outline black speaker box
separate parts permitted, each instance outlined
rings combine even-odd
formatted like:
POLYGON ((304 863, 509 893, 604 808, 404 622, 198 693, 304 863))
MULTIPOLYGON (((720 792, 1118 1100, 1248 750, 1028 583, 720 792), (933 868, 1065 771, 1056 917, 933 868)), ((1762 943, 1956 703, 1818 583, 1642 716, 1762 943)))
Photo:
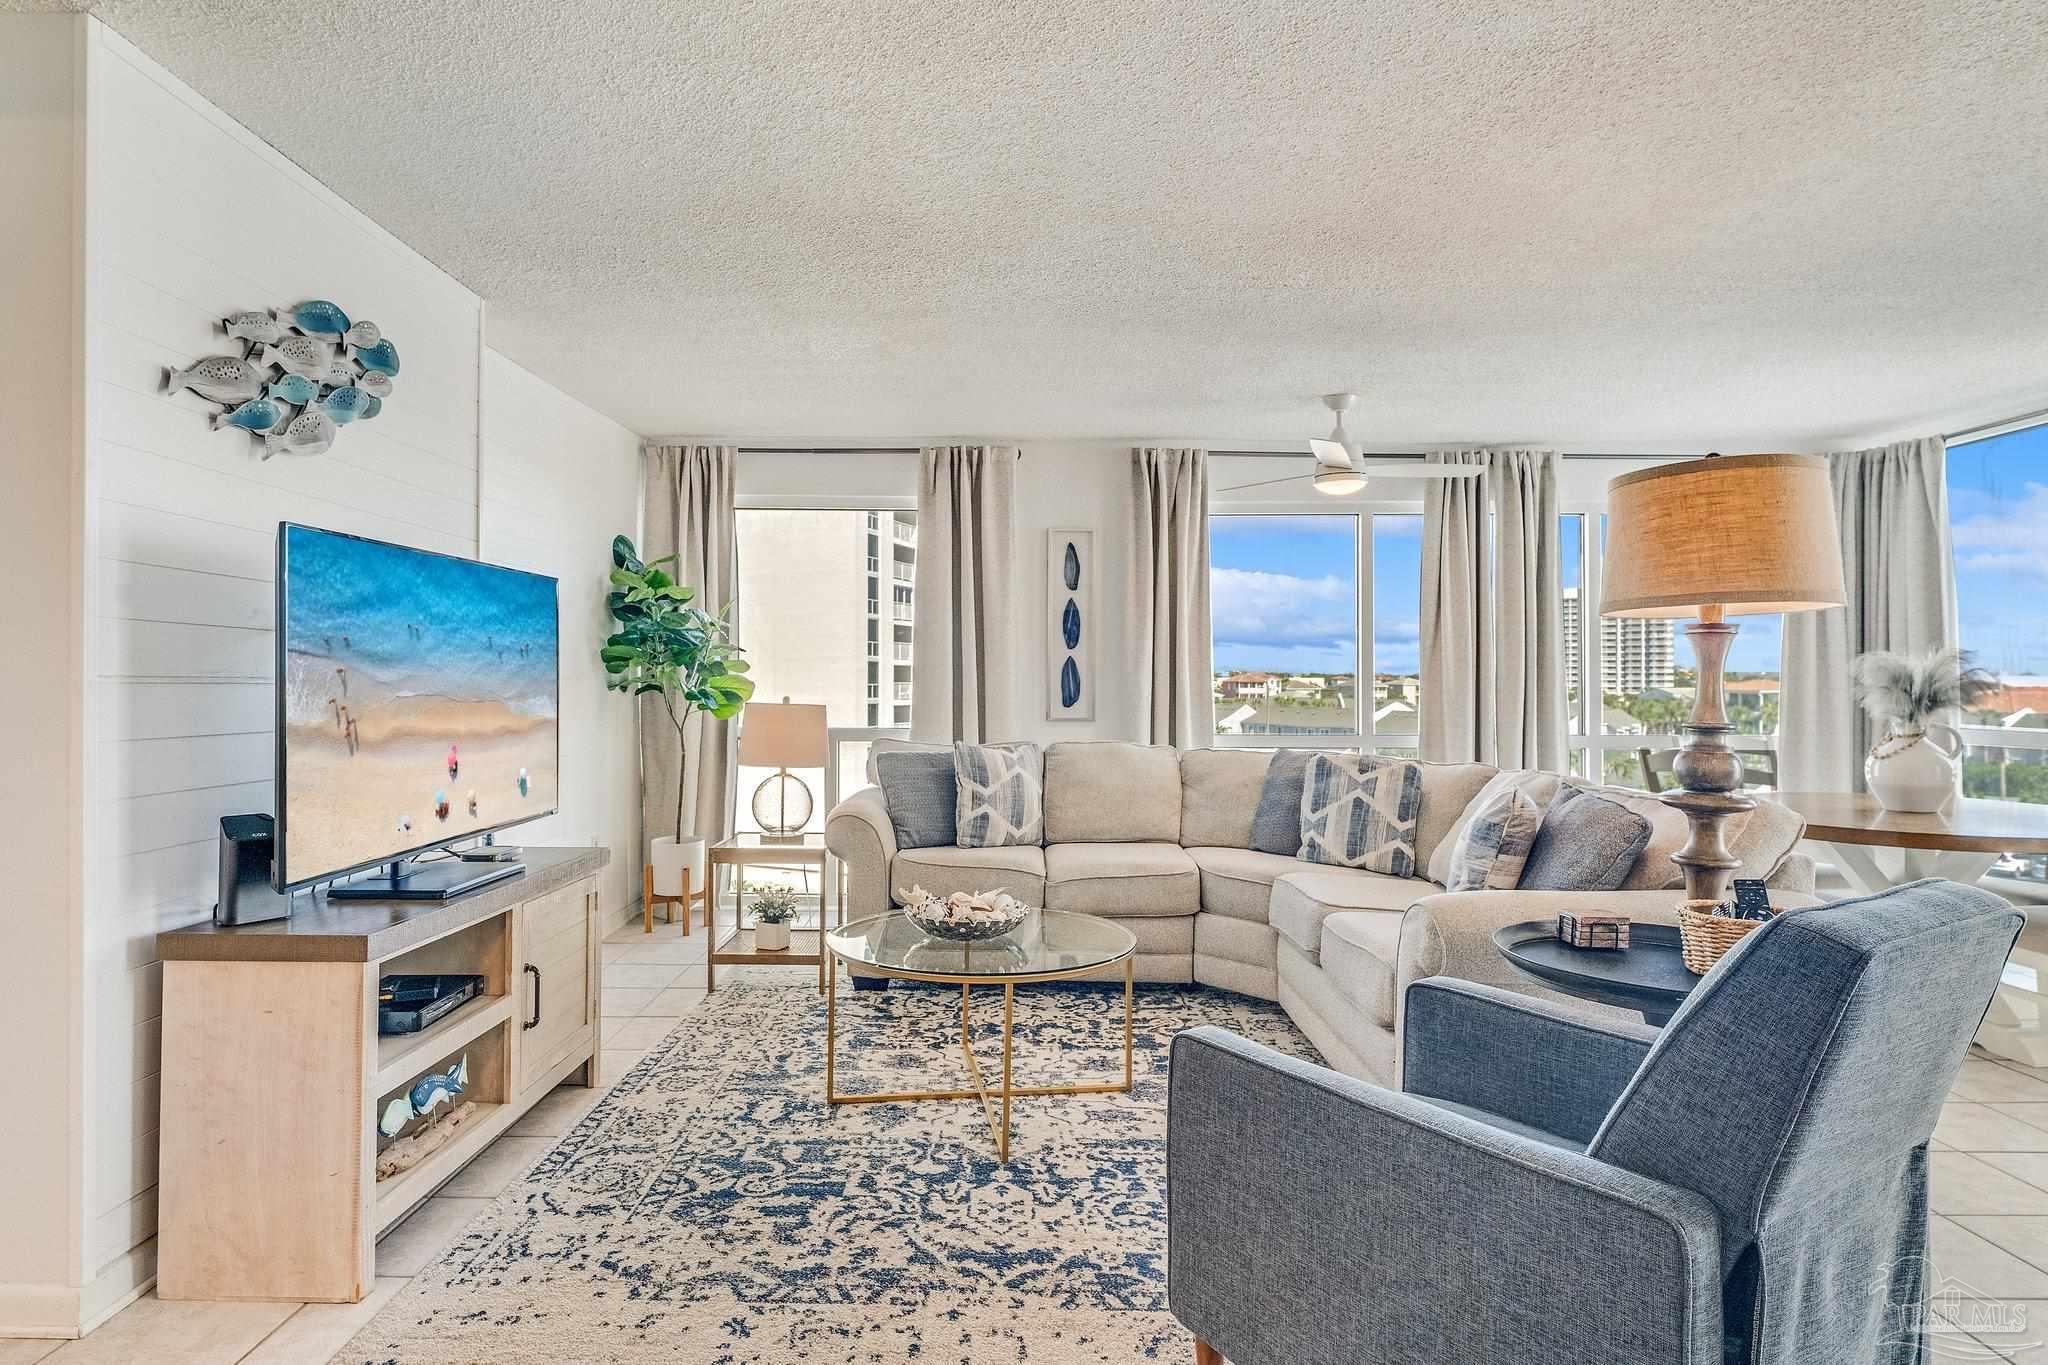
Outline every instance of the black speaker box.
POLYGON ((277 893, 271 886, 274 833, 274 821, 267 813, 224 816, 220 822, 219 867, 219 897, 214 909, 213 922, 227 927, 288 918, 291 908, 291 896, 277 893))

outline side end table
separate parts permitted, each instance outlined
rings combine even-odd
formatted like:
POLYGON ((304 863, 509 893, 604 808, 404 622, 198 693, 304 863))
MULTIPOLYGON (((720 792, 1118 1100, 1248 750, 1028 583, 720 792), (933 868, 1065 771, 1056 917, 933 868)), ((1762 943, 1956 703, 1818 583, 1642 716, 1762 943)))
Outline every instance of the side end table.
MULTIPOLYGON (((733 866, 733 927, 728 931, 721 928, 707 898, 707 916, 712 937, 706 956, 706 991, 716 990, 716 968, 720 965, 816 966, 819 992, 824 992, 827 955, 822 948, 825 931, 832 926, 829 916, 833 902, 833 860, 820 833, 807 833, 799 837, 783 838, 745 832, 714 843, 709 850, 711 877, 715 888, 718 866, 733 866), (816 869, 819 874, 819 923, 815 929, 791 929, 791 947, 781 950, 763 950, 756 947, 754 931, 745 920, 745 869, 759 866, 816 869)), ((844 898, 837 898, 843 924, 844 898)))

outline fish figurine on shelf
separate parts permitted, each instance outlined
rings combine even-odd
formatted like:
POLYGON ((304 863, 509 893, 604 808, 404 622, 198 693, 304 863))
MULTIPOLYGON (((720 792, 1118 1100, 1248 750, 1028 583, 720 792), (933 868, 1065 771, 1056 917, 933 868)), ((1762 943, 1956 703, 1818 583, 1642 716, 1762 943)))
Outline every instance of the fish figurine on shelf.
POLYGON ((261 434, 271 430, 284 420, 285 410, 281 404, 270 398, 254 398, 243 403, 231 412, 216 414, 212 420, 213 429, 218 430, 225 426, 236 427, 252 433, 261 434))
POLYGON ((356 380, 356 385, 372 395, 380 398, 390 396, 393 388, 393 381, 389 375, 373 370, 364 373, 356 380))
POLYGON ((289 323, 310 336, 331 337, 339 341, 351 329, 351 321, 345 312, 331 301, 315 299, 304 302, 290 308, 276 310, 276 316, 281 321, 289 323))
POLYGON ((367 347, 376 345, 382 338, 381 330, 376 323, 366 320, 358 320, 346 330, 343 338, 347 344, 358 347, 367 347))
POLYGON ((173 394, 188 389, 209 401, 226 405, 239 403, 261 396, 267 378, 267 366, 261 366, 241 357, 217 356, 203 359, 187 369, 167 371, 165 392, 173 394))
POLYGON ((398 1096, 391 1100, 382 1113, 379 1123, 379 1130, 385 1137, 396 1137, 413 1117, 409 1096, 398 1096))
POLYGON ((288 325, 266 310, 245 310, 231 315, 222 321, 228 337, 244 340, 256 345, 273 344, 291 333, 288 325))
POLYGON ((314 455, 323 453, 331 447, 337 432, 336 423, 324 412, 317 408, 308 408, 286 426, 283 431, 266 436, 264 458, 268 459, 277 454, 314 455))
POLYGON ((327 344, 311 337, 294 335, 285 338, 277 343, 264 346, 259 361, 265 367, 278 366, 291 373, 317 380, 322 379, 333 360, 331 349, 327 344))
POLYGON ((425 1116, 464 1091, 467 1083, 467 1059, 465 1055, 445 1073, 430 1074, 411 1088, 408 1097, 416 1115, 425 1116))
POLYGON ((370 400, 370 396, 352 385, 333 389, 320 401, 321 408, 338 425, 346 425, 360 416, 370 400))
POLYGON ((291 373, 270 384, 268 391, 269 396, 297 406, 304 406, 318 397, 321 386, 313 379, 296 373, 291 373))
POLYGON ((397 350, 389 338, 383 338, 372 346, 355 348, 353 358, 367 370, 394 377, 399 373, 400 365, 397 350))

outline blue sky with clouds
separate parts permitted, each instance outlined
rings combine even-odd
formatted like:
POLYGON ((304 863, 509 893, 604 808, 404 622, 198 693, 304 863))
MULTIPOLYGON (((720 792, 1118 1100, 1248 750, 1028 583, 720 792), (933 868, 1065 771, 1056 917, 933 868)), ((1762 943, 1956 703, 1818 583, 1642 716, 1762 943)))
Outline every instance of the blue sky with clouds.
MULTIPOLYGON (((1283 671, 1367 671, 1413 673, 1418 665, 1421 518, 1380 515, 1372 523, 1374 645, 1370 658, 1359 658, 1356 561, 1359 518, 1342 516, 1218 516, 1211 523, 1215 660, 1219 668, 1283 671)), ((2048 425, 1952 448, 1948 455, 1948 483, 1955 542, 1962 643, 1986 666, 2006 675, 2048 675, 2048 425)), ((1745 616, 1729 661, 1733 671, 1775 673, 1779 670, 1782 619, 1776 616, 1745 616)), ((1578 586, 1581 560, 1578 520, 1567 517, 1561 535, 1562 586, 1578 586)), ((1693 658, 1681 634, 1677 643, 1678 661, 1689 668, 1693 658)))

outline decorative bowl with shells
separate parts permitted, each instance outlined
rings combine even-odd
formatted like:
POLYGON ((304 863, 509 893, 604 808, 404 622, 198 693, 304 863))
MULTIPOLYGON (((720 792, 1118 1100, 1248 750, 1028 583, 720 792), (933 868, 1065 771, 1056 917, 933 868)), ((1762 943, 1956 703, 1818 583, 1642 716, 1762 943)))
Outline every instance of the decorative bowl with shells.
POLYGON ((959 942, 979 941, 1000 936, 1017 928, 1029 912, 1029 907, 1016 900, 1000 888, 976 893, 958 892, 942 898, 916 885, 908 893, 898 890, 895 895, 903 904, 905 914, 920 930, 936 938, 959 942))

